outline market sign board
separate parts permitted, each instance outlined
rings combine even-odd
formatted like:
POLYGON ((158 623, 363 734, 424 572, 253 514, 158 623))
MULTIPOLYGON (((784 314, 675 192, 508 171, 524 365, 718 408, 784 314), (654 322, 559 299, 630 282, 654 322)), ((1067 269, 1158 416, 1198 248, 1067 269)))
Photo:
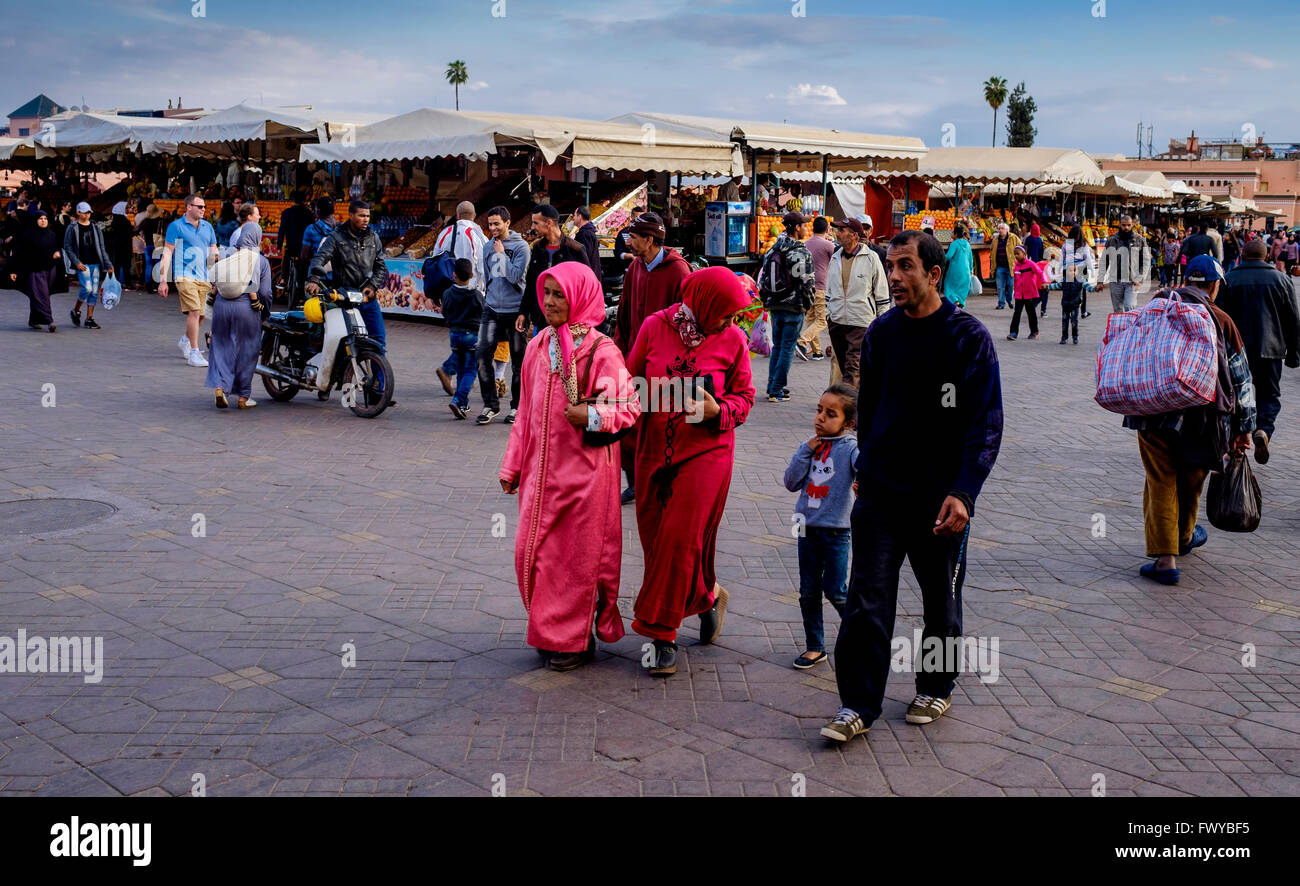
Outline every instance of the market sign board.
POLYGON ((381 309, 384 314, 442 318, 441 314, 424 295, 422 260, 386 258, 387 276, 385 284, 377 293, 381 309))

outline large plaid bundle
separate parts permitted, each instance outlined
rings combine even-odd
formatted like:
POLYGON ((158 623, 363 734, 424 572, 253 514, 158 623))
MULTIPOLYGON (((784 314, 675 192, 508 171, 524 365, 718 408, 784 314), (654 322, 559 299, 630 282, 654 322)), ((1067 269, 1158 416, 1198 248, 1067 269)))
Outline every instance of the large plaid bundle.
POLYGON ((1097 361, 1097 403, 1107 410, 1128 416, 1153 415, 1207 405, 1215 400, 1217 374, 1216 333, 1212 318, 1205 306, 1183 302, 1175 291, 1164 298, 1154 298, 1138 311, 1111 314, 1097 361))

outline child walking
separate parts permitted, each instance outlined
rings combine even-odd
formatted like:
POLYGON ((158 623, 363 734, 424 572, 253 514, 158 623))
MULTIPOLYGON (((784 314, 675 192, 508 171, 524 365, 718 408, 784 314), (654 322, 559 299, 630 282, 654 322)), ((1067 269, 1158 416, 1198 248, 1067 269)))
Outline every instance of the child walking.
POLYGON ((445 290, 440 309, 448 326, 452 352, 450 361, 454 369, 456 383, 450 408, 456 419, 462 420, 466 418, 469 394, 477 375, 476 347, 482 309, 478 292, 468 286, 473 276, 473 266, 470 259, 456 259, 454 270, 455 283, 445 290))
POLYGON ((1027 310, 1030 333, 1027 339, 1035 340, 1039 337, 1037 308, 1040 301, 1040 287, 1045 286, 1044 268, 1046 263, 1035 262, 1029 258, 1026 248, 1022 245, 1016 245, 1014 251, 1016 259, 1013 272, 1015 308, 1007 340, 1012 341, 1017 340, 1022 312, 1027 310))
POLYGON ((841 616, 846 598, 851 541, 850 522, 859 449, 854 429, 856 424, 857 394, 853 387, 839 383, 829 387, 820 398, 814 420, 815 437, 803 443, 795 454, 785 473, 784 484, 789 491, 800 493, 795 510, 804 519, 803 532, 798 540, 800 576, 800 606, 808 649, 793 662, 796 669, 809 669, 826 659, 822 615, 823 595, 841 616))

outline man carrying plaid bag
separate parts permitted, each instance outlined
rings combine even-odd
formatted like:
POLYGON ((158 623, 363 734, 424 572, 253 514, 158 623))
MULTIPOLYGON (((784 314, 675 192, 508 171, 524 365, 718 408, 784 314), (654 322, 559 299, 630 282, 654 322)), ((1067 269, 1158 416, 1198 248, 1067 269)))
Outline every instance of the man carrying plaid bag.
MULTIPOLYGON (((1196 524, 1202 490, 1210 470, 1223 470, 1229 452, 1243 454, 1250 449, 1256 418, 1255 394, 1242 338, 1232 319, 1214 304, 1224 273, 1221 265, 1210 255, 1200 255, 1187 263, 1185 279, 1187 286, 1176 291, 1183 301, 1206 307, 1215 327, 1217 359, 1216 386, 1214 401, 1194 408, 1145 416, 1125 416, 1123 426, 1138 431, 1139 447, 1146 475, 1143 502, 1146 554, 1156 559, 1140 568, 1139 575, 1168 586, 1179 583, 1177 559, 1208 541, 1205 527, 1196 524)), ((1166 297, 1168 290, 1156 293, 1155 298, 1166 297)))

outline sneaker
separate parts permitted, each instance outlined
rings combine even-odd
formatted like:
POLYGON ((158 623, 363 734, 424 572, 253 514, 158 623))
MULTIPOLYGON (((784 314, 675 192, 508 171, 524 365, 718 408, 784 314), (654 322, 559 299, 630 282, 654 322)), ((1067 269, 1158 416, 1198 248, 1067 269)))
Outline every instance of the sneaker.
POLYGON ((1078 345, 1079 344, 1079 340, 1076 338, 1073 339, 1073 344, 1076 345, 1078 345))
POLYGON ((1001 310, 1005 309, 1005 305, 1001 304, 997 305, 996 310, 1001 310))
POLYGON ((727 591, 720 586, 716 586, 715 603, 711 609, 699 615, 700 623, 700 643, 705 644, 713 644, 720 635, 729 598, 727 591))
POLYGON ((825 359, 825 355, 821 353, 815 353, 809 355, 808 359, 814 361, 820 361, 825 359))
POLYGON ((188 365, 194 367, 206 367, 209 365, 207 361, 200 350, 194 349, 189 354, 187 358, 188 365))
POLYGON ((791 399, 790 395, 786 393, 781 393, 783 394, 775 395, 770 394, 766 397, 768 402, 785 402, 791 399))
POLYGON ((69 311, 71 320, 74 326, 80 327, 82 322, 80 313, 74 309, 69 311))
POLYGON ((245 398, 237 403, 239 409, 249 409, 257 407, 258 402, 251 398, 245 398))
POLYGON ((467 410, 453 400, 449 405, 449 409, 458 420, 465 420, 467 417, 467 410))
POLYGON ((476 420, 476 423, 480 425, 485 425, 490 423, 499 413, 500 411, 485 407, 476 420))
POLYGON ((517 409, 511 409, 508 413, 504 420, 505 424, 514 424, 516 420, 517 416, 517 409))
POLYGON ((1060 340, 1058 344, 1066 344, 1068 341, 1068 337, 1063 336, 1060 340))
POLYGON ((1027 340, 1036 340, 1040 337, 1038 333, 1032 333, 1027 336, 1027 340))
POLYGON ((1091 312, 1083 312, 1081 315, 1082 318, 1087 318, 1091 316, 1091 312))
POLYGON ((1255 430, 1252 435, 1252 439, 1255 449, 1255 459, 1258 464, 1263 465, 1267 463, 1270 457, 1269 448, 1269 435, 1265 432, 1261 430, 1255 430))
POLYGON ((1011 341, 1016 341, 1018 336, 1015 334, 1009 334, 1006 336, 1006 340, 1011 341))
POLYGON ((869 727, 858 713, 846 707, 842 707, 831 721, 819 731, 822 737, 842 742, 846 742, 858 735, 868 733, 869 727))
POLYGON ((622 505, 632 504, 635 500, 635 491, 633 487, 628 487, 621 492, 620 500, 622 505))
POLYGON ((922 725, 932 722, 942 716, 951 706, 951 698, 935 698, 930 696, 917 694, 909 706, 906 715, 906 723, 922 725))
POLYGON ((445 392, 450 396, 454 396, 455 390, 450 377, 442 368, 438 368, 435 373, 445 392))
MULTIPOLYGON (((188 338, 189 337, 183 336, 178 340, 178 345, 183 359, 188 359, 191 348, 188 338)), ((80 325, 79 321, 76 322, 80 325)))
POLYGON ((84 323, 84 327, 88 329, 98 329, 103 328, 91 317, 87 317, 84 323))
POLYGON ((802 345, 796 344, 794 351, 795 355, 802 361, 807 362, 809 358, 807 351, 802 345))

